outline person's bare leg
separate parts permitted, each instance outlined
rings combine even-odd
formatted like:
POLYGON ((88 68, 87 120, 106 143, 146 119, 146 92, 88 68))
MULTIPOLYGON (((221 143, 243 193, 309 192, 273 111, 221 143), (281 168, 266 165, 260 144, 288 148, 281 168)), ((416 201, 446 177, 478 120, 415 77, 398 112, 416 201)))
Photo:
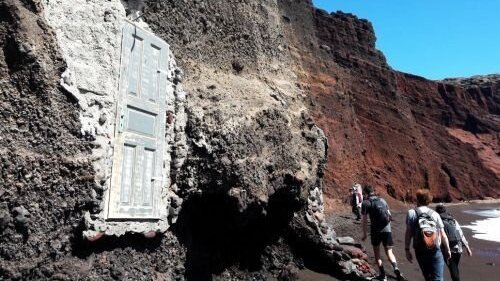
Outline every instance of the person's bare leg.
POLYGON ((402 275, 397 265, 397 263, 395 255, 393 253, 392 247, 385 247, 385 249, 386 255, 390 262, 393 267, 395 273, 398 280, 405 280, 405 279, 402 275))
POLYGON ((385 249, 386 255, 390 262, 393 263, 397 263, 396 259, 394 253, 393 255, 392 247, 386 247, 385 249))
POLYGON ((380 250, 380 246, 373 246, 374 254, 376 262, 379 268, 380 274, 379 276, 381 276, 385 277, 385 271, 383 265, 383 263, 381 257, 380 250))
POLYGON ((373 246, 374 254, 376 262, 379 267, 382 266, 382 261, 380 253, 380 246, 373 246))

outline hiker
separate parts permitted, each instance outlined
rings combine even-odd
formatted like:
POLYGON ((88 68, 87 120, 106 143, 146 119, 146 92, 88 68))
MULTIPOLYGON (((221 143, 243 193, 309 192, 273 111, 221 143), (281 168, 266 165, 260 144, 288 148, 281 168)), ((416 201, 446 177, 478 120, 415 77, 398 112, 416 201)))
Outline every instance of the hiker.
POLYGON ((458 222, 454 219, 452 215, 446 212, 446 208, 442 203, 436 207, 436 211, 440 216, 442 220, 444 225, 444 229, 448 238, 450 249, 451 247, 451 257, 448 262, 448 266, 452 280, 455 281, 460 281, 459 270, 458 265, 463 251, 463 247, 465 247, 469 256, 473 255, 472 254, 471 250, 458 222))
POLYGON ((361 217, 361 206, 363 201, 363 197, 362 193, 361 186, 360 184, 354 184, 352 188, 351 197, 351 201, 352 211, 356 216, 356 220, 360 221, 361 217))
POLYGON ((405 249, 407 258, 410 263, 413 263, 413 257, 409 246, 413 238, 413 246, 416 258, 426 281, 443 281, 444 277, 443 273, 445 260, 448 261, 451 255, 447 236, 445 232, 443 222, 438 213, 426 206, 433 200, 428 189, 419 189, 416 194, 417 207, 408 211, 406 221, 405 249))
POLYGON ((380 275, 371 280, 387 280, 385 270, 382 261, 380 251, 380 245, 382 242, 387 257, 391 263, 395 274, 396 274, 397 280, 404 281, 406 280, 401 273, 397 265, 396 258, 393 253, 392 248, 394 244, 391 229, 391 214, 388 206, 385 200, 375 195, 373 187, 367 184, 364 188, 364 192, 368 199, 363 201, 362 206, 362 211, 363 217, 362 224, 363 236, 362 240, 365 241, 367 237, 368 220, 367 218, 369 215, 371 224, 370 227, 371 243, 373 247, 374 254, 379 270, 379 274, 380 275))

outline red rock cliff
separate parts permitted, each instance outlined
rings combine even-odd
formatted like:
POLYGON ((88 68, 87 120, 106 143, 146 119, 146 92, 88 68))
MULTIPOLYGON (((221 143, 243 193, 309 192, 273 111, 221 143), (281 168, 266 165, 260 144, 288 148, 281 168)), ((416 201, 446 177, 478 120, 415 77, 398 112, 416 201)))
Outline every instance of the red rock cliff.
POLYGON ((499 196, 500 179, 499 136, 500 127, 499 108, 499 77, 493 76, 464 80, 429 81, 421 77, 395 71, 389 67, 382 53, 375 48, 376 38, 371 24, 350 14, 326 12, 312 8, 310 1, 283 1, 284 19, 290 23, 287 30, 291 43, 290 49, 297 63, 297 71, 303 88, 310 98, 309 105, 317 122, 325 132, 329 141, 329 158, 325 178, 325 184, 329 197, 344 199, 347 188, 355 182, 372 182, 379 192, 397 200, 410 201, 415 190, 422 187, 431 189, 436 199, 448 201, 499 196))

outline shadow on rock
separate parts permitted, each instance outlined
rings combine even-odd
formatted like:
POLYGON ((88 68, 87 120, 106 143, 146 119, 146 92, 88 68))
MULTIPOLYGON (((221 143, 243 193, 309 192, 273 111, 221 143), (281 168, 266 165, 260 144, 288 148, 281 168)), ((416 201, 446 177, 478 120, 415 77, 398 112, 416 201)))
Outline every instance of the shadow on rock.
POLYGON ((248 204, 244 210, 241 209, 237 199, 223 193, 209 193, 193 195, 185 201, 176 226, 176 232, 181 242, 187 248, 186 269, 188 280, 210 280, 213 274, 217 275, 236 265, 240 270, 253 271, 258 271, 265 267, 265 259, 263 255, 267 246, 275 244, 282 235, 292 218, 295 211, 299 209, 300 203, 292 191, 282 189, 271 195, 267 204, 253 202, 248 204))
POLYGON ((164 235, 157 235, 153 238, 146 238, 143 234, 129 233, 119 237, 115 236, 104 236, 98 240, 93 242, 90 242, 82 238, 76 238, 78 237, 82 237, 82 232, 83 228, 76 229, 72 240, 72 254, 80 258, 85 258, 93 254, 96 254, 117 249, 131 248, 139 252, 143 252, 152 251, 160 247, 164 235))

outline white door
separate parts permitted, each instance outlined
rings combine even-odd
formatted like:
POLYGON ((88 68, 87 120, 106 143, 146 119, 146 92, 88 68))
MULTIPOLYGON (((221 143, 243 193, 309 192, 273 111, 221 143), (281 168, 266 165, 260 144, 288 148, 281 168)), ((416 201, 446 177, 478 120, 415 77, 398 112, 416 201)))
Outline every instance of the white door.
POLYGON ((120 76, 120 90, 117 110, 114 152, 111 185, 108 206, 108 219, 159 219, 159 210, 158 206, 163 182, 162 176, 165 133, 167 76, 169 46, 166 42, 132 24, 127 22, 123 30, 120 76))

